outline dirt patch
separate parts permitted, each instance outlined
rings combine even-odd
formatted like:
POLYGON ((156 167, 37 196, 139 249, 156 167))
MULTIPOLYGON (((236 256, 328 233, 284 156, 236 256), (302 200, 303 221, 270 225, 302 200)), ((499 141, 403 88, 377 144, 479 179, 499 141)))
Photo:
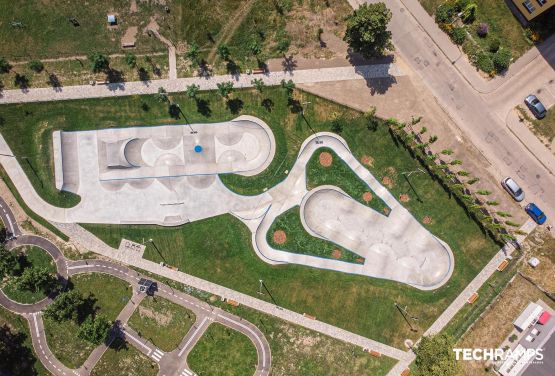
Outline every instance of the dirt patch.
POLYGON ((395 168, 390 166, 391 167, 387 167, 386 170, 387 174, 393 176, 397 174, 397 172, 395 168))
POLYGON ((131 0, 130 3, 130 12, 133 13, 137 12, 138 10, 138 8, 136 0, 131 0))
POLYGON ((364 192, 362 196, 363 200, 367 203, 370 202, 373 198, 373 197, 372 193, 367 191, 368 192, 364 192))
POLYGON ((332 252, 331 257, 335 259, 337 259, 341 258, 342 254, 342 252, 338 249, 334 249, 332 252))
POLYGON ((364 259, 362 258, 358 258, 355 260, 357 263, 362 263, 360 264, 364 263, 364 259))
POLYGON ((432 218, 429 216, 424 216, 423 221, 424 224, 431 224, 432 222, 432 218))
POLYGON ((375 160, 371 157, 367 155, 363 155, 361 159, 362 164, 367 165, 365 166, 373 167, 374 161, 375 160))
POLYGON ((333 159, 332 155, 328 152, 321 152, 319 156, 319 163, 324 167, 329 167, 332 165, 333 159))
POLYGON ((391 212, 391 209, 387 207, 384 207, 383 210, 383 212, 386 216, 390 214, 389 213, 391 212))
POLYGON ((138 307, 139 311, 139 315, 142 317, 147 317, 157 322, 157 324, 161 325, 162 326, 167 326, 172 320, 172 316, 157 312, 145 307, 140 306, 138 307))
POLYGON ((403 202, 409 202, 410 200, 410 198, 408 194, 401 194, 400 197, 400 201, 403 202))
POLYGON ((393 181, 390 177, 386 176, 385 175, 382 179, 382 184, 390 189, 393 187, 393 181))
POLYGON ((285 243, 287 238, 286 237, 286 233, 282 230, 278 230, 274 232, 273 236, 273 240, 275 244, 281 245, 285 243))

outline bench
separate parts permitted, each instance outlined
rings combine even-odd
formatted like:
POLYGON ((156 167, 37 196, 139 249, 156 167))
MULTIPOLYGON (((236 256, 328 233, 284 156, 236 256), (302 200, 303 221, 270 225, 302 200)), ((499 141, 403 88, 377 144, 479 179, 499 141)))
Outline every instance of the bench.
POLYGON ((252 72, 254 74, 262 74, 266 73, 266 70, 263 68, 259 68, 257 69, 253 69, 252 72))
POLYGON ((303 313, 303 316, 307 318, 312 320, 316 320, 316 317, 308 314, 307 313, 303 313))
POLYGON ((237 301, 230 299, 228 299, 227 302, 230 305, 235 307, 239 306, 239 303, 237 301))
POLYGON ((401 376, 409 376, 410 374, 410 369, 408 368, 404 370, 401 374, 401 376))
POLYGON ((497 268, 498 271, 501 272, 508 266, 509 262, 506 258, 505 260, 502 261, 497 268))
POLYGON ((379 352, 374 350, 369 350, 371 351, 368 351, 371 356, 377 357, 381 357, 383 355, 379 352))
POLYGON ((477 292, 475 292, 468 300, 467 302, 470 304, 472 304, 477 300, 479 296, 477 292))

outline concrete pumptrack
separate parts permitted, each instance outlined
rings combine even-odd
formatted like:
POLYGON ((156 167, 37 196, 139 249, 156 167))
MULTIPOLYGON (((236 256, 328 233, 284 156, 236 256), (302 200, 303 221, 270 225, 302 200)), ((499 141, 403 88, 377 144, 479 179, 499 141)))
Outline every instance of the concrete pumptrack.
MULTIPOLYGON (((261 259, 270 264, 297 264, 401 282, 423 290, 436 289, 448 281, 454 269, 454 256, 449 246, 426 230, 395 198, 351 153, 346 142, 336 134, 324 132, 313 135, 303 143, 295 164, 281 183, 256 196, 242 196, 231 191, 220 181, 218 173, 232 173, 247 176, 257 175, 268 167, 275 156, 275 139, 268 125, 253 116, 241 116, 231 121, 220 123, 106 129, 95 131, 55 132, 53 136, 56 184, 57 188, 79 194, 82 200, 75 207, 66 209, 52 206, 39 197, 15 158, 0 157, 1 162, 28 206, 47 220, 60 223, 151 224, 174 226, 227 213, 234 215, 251 229, 254 249, 261 259), (337 187, 324 186, 308 191, 306 187, 306 165, 313 153, 323 146, 332 149, 375 194, 385 202, 391 211, 387 217, 357 202, 337 187), (359 264, 274 249, 267 241, 267 233, 277 216, 299 204, 301 211, 301 222, 309 234, 335 243, 363 257, 365 263, 359 264), (22 175, 20 179, 13 179, 13 174, 22 175)), ((7 154, 12 154, 4 139, 0 137, 0 148, 7 154)))

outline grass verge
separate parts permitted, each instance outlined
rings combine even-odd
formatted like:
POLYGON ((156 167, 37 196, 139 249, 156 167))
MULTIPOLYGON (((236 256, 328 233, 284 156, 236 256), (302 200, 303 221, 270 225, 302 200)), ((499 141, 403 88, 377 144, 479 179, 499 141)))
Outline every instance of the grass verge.
POLYGON ((90 375, 97 376, 118 376, 122 375, 131 376, 153 376, 157 375, 159 367, 153 361, 120 338, 115 338, 92 371, 90 375))
POLYGON ((149 340, 165 352, 169 352, 175 349, 189 330, 195 321, 196 317, 193 312, 168 300, 158 297, 146 296, 131 317, 128 324, 143 337, 149 340))

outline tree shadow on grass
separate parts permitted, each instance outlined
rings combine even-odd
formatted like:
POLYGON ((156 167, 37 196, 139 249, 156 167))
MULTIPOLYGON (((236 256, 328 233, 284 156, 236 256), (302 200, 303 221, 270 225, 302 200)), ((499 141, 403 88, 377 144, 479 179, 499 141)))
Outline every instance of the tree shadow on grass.
POLYGON ((201 114, 206 117, 210 117, 211 115, 210 101, 205 99, 196 99, 197 112, 201 114))
POLYGON ((261 105, 267 110, 265 111, 271 112, 274 106, 274 103, 270 98, 266 98, 262 100, 261 105))
POLYGON ((236 114, 240 113, 243 108, 244 104, 242 100, 238 98, 233 98, 235 99, 231 99, 227 100, 226 105, 232 114, 236 114))
POLYGON ((4 344, 0 348, 0 373, 3 374, 3 370, 10 370, 9 374, 18 375, 38 375, 34 365, 37 361, 37 360, 29 347, 25 346, 25 342, 27 339, 27 334, 20 332, 14 332, 6 323, 0 327, 0 343, 4 344))

